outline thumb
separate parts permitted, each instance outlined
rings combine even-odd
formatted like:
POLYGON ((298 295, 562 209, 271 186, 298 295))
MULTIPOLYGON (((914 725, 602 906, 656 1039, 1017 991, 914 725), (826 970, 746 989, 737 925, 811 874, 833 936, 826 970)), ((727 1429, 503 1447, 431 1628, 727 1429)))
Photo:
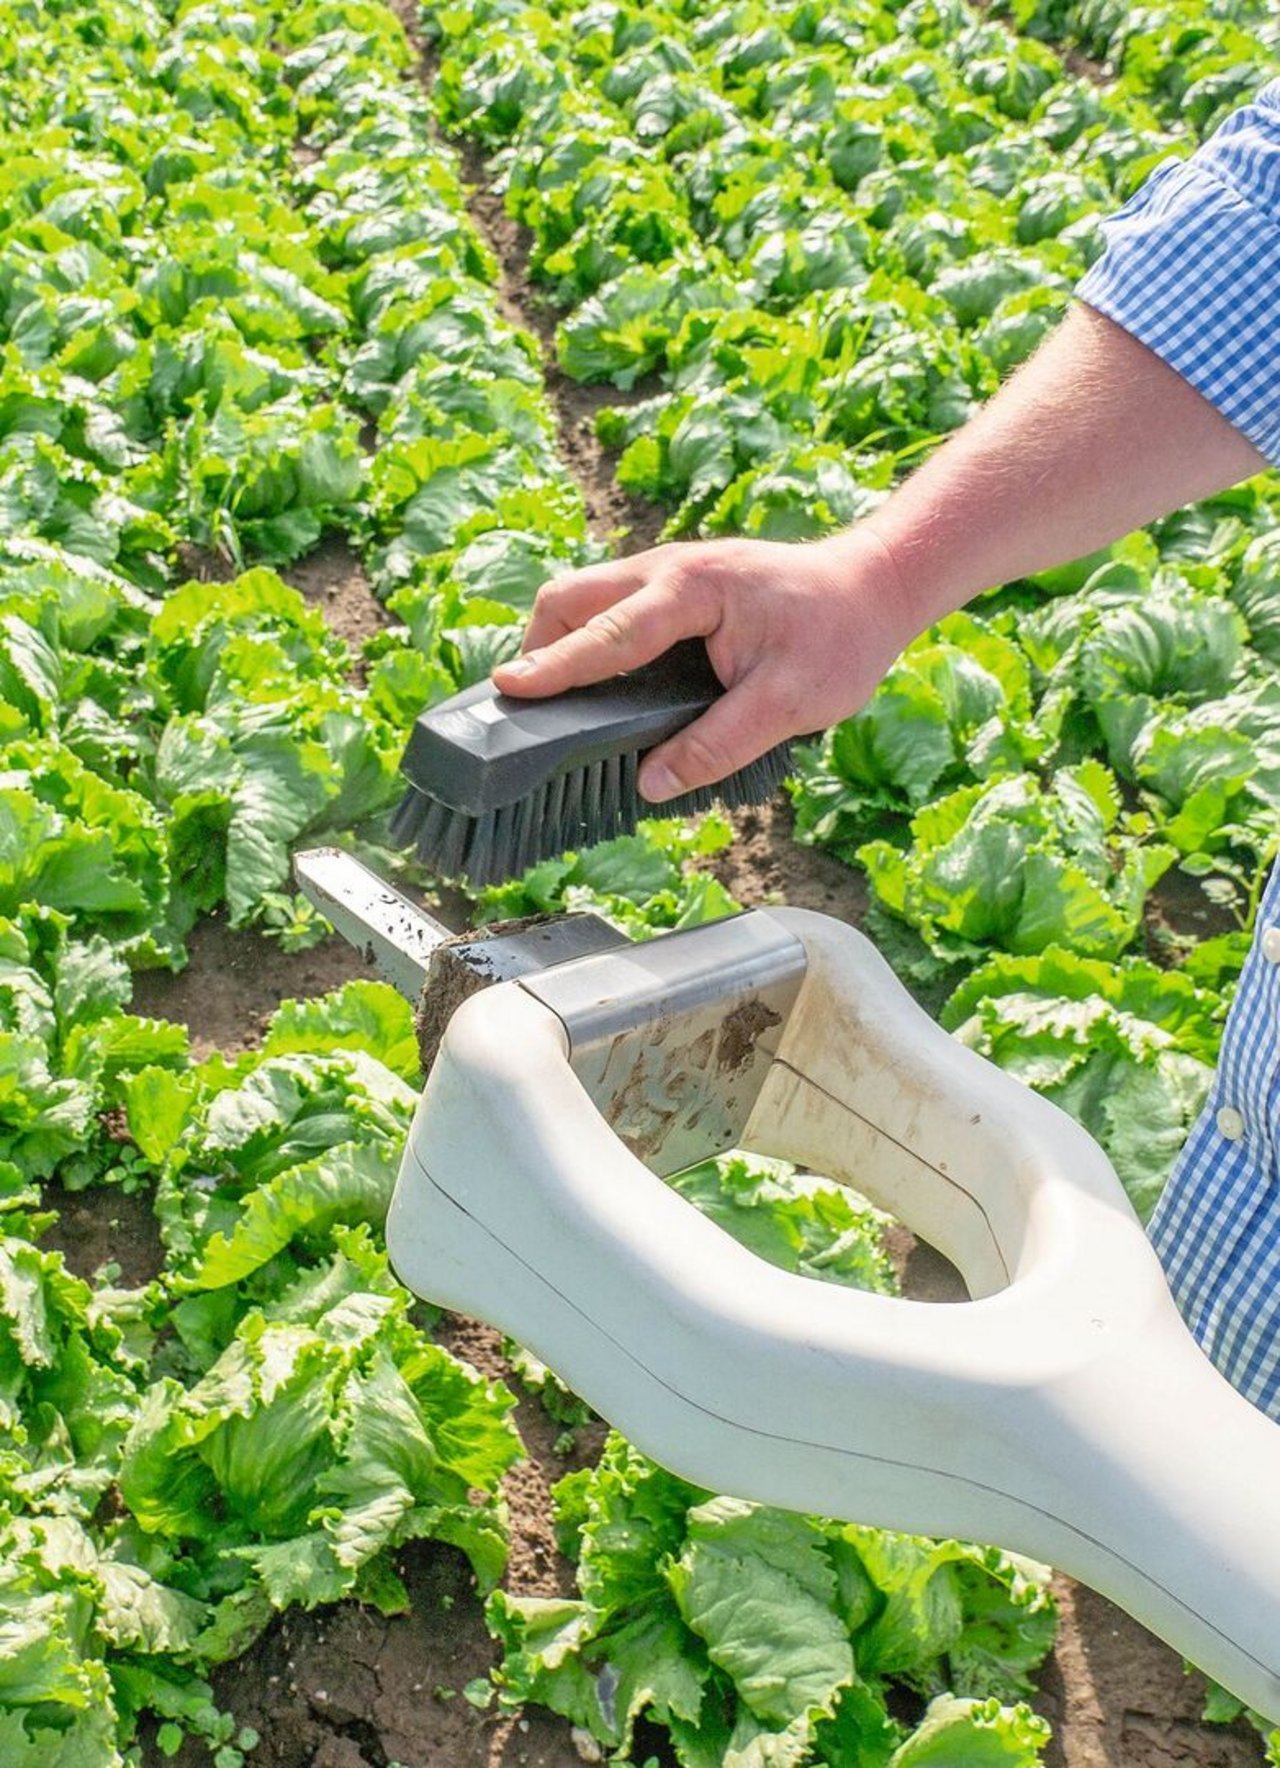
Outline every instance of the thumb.
POLYGON ((650 801, 659 803, 701 787, 715 787, 792 733, 764 714, 759 687, 753 692, 748 679, 727 692, 693 723, 650 753, 641 767, 638 783, 641 794, 650 801))

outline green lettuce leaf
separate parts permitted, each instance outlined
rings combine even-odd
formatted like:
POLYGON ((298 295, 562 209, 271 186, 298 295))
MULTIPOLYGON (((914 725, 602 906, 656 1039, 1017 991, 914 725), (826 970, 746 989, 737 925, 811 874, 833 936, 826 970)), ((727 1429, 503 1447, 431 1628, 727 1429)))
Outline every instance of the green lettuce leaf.
POLYGON ((909 1735, 886 1707, 884 1675, 902 1673, 931 1692, 949 1680, 1001 1698, 949 1702, 946 1727, 953 1741, 967 1733, 1024 1749, 1009 1760, 1035 1763, 1048 1728, 1021 1709, 1000 1705, 1022 1691, 1052 1642, 1053 1610, 1040 1571, 986 1549, 912 1540, 702 1493, 656 1467, 613 1433, 596 1468, 568 1476, 554 1491, 563 1545, 578 1557, 579 1600, 491 1596, 486 1613, 505 1650, 497 1681, 504 1702, 537 1701, 565 1715, 622 1755, 642 1714, 668 1730, 677 1761, 689 1768, 710 1768, 727 1759, 769 1764, 821 1761, 884 1768, 909 1735))
POLYGON ((650 937, 659 930, 693 926, 738 912, 738 907, 725 887, 709 872, 695 868, 697 859, 713 856, 729 844, 733 834, 726 820, 712 813, 693 826, 671 820, 643 820, 634 833, 534 867, 509 885, 487 887, 479 896, 479 922, 550 912, 594 912, 636 939, 650 937))
POLYGON ((1050 1737, 1050 1726, 1024 1706, 1003 1709, 995 1700, 983 1702, 940 1696, 931 1705, 919 1730, 891 1757, 891 1768, 1001 1768, 1035 1768, 1050 1737))
POLYGON ((1015 954, 1034 953, 1056 943, 1087 956, 1115 957, 1136 938, 1147 893, 1176 857, 1171 846, 1139 843, 1119 826, 1116 786, 1105 768, 1093 761, 1060 770, 1046 789, 1027 774, 960 789, 917 812, 911 823, 911 844, 904 852, 883 840, 863 846, 858 855, 882 904, 917 929, 937 955, 956 958, 979 954, 985 945, 1002 945, 1015 954))
POLYGON ((1140 1216, 1149 1217, 1188 1132, 1208 1095, 1226 1003, 1185 976, 1131 958, 1113 966, 1054 947, 1036 957, 1017 958, 1002 954, 982 965, 951 995, 941 1020, 963 1040, 1080 1120, 1109 1155, 1140 1216))
MULTIPOLYGON (((283 1290, 274 1305, 249 1311, 207 1373, 189 1389, 169 1377, 151 1386, 125 1445, 119 1486, 132 1514, 147 1533, 183 1548, 206 1587, 222 1590, 243 1611, 247 1593, 259 1589, 273 1607, 337 1600, 370 1575, 383 1554, 413 1537, 436 1535, 467 1551, 484 1586, 494 1582, 505 1561, 500 1515, 495 1507, 498 1482, 520 1449, 504 1417, 512 1399, 457 1363, 409 1323, 410 1295, 398 1287, 362 1229, 337 1232, 332 1257, 283 1290)), ((240 1649, 246 1642, 235 1627, 228 1635, 240 1649)))
POLYGON ((727 1155, 686 1169, 669 1181, 674 1189, 758 1256, 781 1268, 824 1280, 884 1292, 893 1290, 891 1267, 883 1246, 884 1217, 842 1186, 798 1173, 786 1163, 757 1156, 727 1155))

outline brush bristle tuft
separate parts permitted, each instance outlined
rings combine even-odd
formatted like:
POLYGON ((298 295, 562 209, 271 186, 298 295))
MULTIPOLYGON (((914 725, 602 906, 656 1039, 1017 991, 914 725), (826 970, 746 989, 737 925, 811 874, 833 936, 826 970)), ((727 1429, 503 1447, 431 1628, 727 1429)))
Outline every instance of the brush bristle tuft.
POLYGON ((415 845, 421 861, 441 878, 464 878, 475 888, 507 881, 543 860, 633 831, 640 820, 651 817, 681 817, 702 813, 718 802, 730 810, 761 804, 775 793, 791 770, 791 746, 782 743, 713 788, 701 788, 657 806, 640 797, 637 784, 641 755, 632 751, 561 774, 518 801, 475 815, 456 811, 413 786, 404 795, 391 818, 391 838, 401 846, 415 845))

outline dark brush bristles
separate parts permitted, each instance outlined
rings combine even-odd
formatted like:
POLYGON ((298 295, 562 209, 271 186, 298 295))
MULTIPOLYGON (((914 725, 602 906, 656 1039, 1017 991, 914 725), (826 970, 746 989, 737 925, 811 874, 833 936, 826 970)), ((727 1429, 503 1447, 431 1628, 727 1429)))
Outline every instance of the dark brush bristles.
POLYGON ((473 815, 453 809, 416 787, 409 788, 392 816, 391 838, 401 846, 415 845, 421 860, 441 878, 461 877, 477 888, 514 878, 540 861, 633 831, 640 820, 652 817, 680 817, 703 813, 718 802, 730 810, 760 804, 773 795, 791 770, 791 746, 783 743, 713 787, 702 788, 656 806, 639 796, 637 783, 641 754, 630 750, 557 775, 515 802, 473 815))

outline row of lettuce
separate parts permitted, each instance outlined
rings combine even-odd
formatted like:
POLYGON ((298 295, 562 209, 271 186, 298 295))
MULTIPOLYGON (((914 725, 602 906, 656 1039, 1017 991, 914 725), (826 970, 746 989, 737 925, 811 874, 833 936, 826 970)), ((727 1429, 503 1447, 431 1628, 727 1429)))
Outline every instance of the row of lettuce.
MULTIPOLYGON (((257 1740, 212 1700, 209 1671, 246 1650, 278 1610, 352 1596, 394 1615, 409 1601, 396 1554, 426 1536, 467 1553, 483 1593, 506 1564, 502 1474, 520 1452, 507 1393, 442 1351, 388 1268, 378 1234, 421 1075, 409 1006, 373 982, 279 1010, 256 1051, 196 1060, 184 1027, 131 1012, 132 970, 180 963, 197 917, 223 903, 236 923, 298 930, 285 890, 289 846, 386 806, 405 725, 425 702, 484 671, 509 646, 546 571, 591 554, 580 497, 558 459, 535 345, 499 314, 493 262, 467 219, 453 158, 439 148, 402 29, 381 5, 15 3, 0 34, 0 352, 0 1668, 0 1755, 15 1768, 96 1768, 172 1754, 194 1734, 221 1768, 238 1768, 257 1740), (147 1282, 72 1275, 58 1250, 57 1199, 95 1183, 152 1196, 158 1231, 147 1282), (333 528, 349 536, 392 617, 358 658, 278 575, 333 528)), ((561 1488, 557 1516, 583 1588, 575 1604, 492 1598, 507 1700, 547 1699, 623 1759, 641 1714, 664 1723, 682 1760, 921 1764, 980 1744, 1000 1763, 1034 1763, 1048 1730, 1020 1701, 1051 1642, 1054 1610, 1036 1571, 995 1554, 739 1506, 671 1479, 613 1438, 601 1463, 561 1488), (719 1600, 725 1576, 756 1591, 768 1612, 719 1600)), ((728 1161, 688 1176, 689 1195, 780 1263, 835 1281, 891 1286, 874 1214, 781 1168, 728 1161)), ((669 826, 551 866, 521 888, 550 902, 597 900, 639 932, 731 908, 711 874, 690 869, 729 838, 714 820, 698 831, 669 826)))
POLYGON ((1185 4, 1185 0, 1164 0, 1154 5, 1131 9, 1120 0, 1000 0, 996 10, 1025 33, 1086 54, 1126 90, 1140 94, 1162 116, 1203 132, 1274 77, 1275 52, 1280 43, 1275 11, 1262 0, 1218 0, 1211 8, 1185 4))
MULTIPOLYGON (((371 549, 394 541, 404 498, 384 489, 380 516, 360 526, 371 477, 363 428, 376 414, 354 379, 376 351, 379 318, 406 286, 466 285, 488 351, 517 360, 531 389, 530 355, 497 320, 481 251, 448 163, 432 152, 400 29, 380 9, 107 6, 6 7, 0 86, 6 135, 0 221, 3 350, 0 457, 0 850, 0 1632, 0 1755, 13 1764, 109 1765, 137 1759, 143 1714, 163 1755, 193 1732, 223 1768, 239 1763, 256 1740, 212 1702, 207 1669, 247 1647, 278 1608, 355 1594, 392 1612, 405 1603, 392 1552, 421 1535, 455 1542, 487 1588, 506 1561, 500 1475, 519 1452, 506 1395, 458 1364, 416 1323, 376 1241, 419 1078, 408 1006, 375 984, 278 1015, 260 1053, 197 1063, 183 1027, 130 1014, 131 967, 178 964, 198 913, 224 901, 240 922, 270 914, 286 875, 289 843, 306 829, 350 825, 393 795, 403 669, 392 634, 377 687, 353 684, 349 650, 269 569, 177 588, 184 544, 228 562, 294 560, 339 522, 371 549), (155 1190, 154 1280, 126 1289, 110 1266, 87 1284, 40 1242, 57 1233, 49 1183, 68 1189, 105 1180, 155 1190), (349 76, 324 70, 351 49, 349 76)), ((530 432, 544 448, 550 421, 530 393, 530 432)))

